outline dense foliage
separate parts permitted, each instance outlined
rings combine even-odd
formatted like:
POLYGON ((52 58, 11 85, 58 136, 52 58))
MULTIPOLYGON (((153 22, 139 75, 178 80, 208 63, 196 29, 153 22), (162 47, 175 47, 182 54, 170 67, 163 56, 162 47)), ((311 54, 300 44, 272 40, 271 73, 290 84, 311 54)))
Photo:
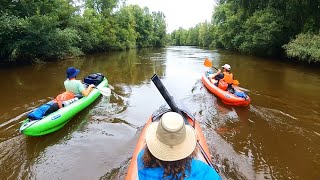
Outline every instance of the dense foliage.
POLYGON ((141 8, 136 5, 130 5, 120 4, 119 0, 60 0, 31 0, 27 1, 23 0, 14 1, 10 0, 2 0, 0 8, 0 63, 37 61, 63 59, 89 53, 114 50, 120 50, 139 47, 160 47, 165 45, 166 39, 166 24, 164 14, 160 12, 152 12, 151 14, 147 8, 141 8))
POLYGON ((306 33, 308 34, 300 34, 292 41, 288 44, 284 45, 287 55, 294 58, 298 58, 305 61, 312 62, 316 62, 320 60, 320 33, 316 35, 317 34, 310 34, 306 33))
POLYGON ((206 22, 202 23, 200 23, 194 27, 187 30, 180 28, 179 29, 174 31, 170 34, 170 38, 171 44, 176 45, 180 45, 197 46, 201 46, 203 47, 208 46, 211 44, 212 40, 212 31, 210 23, 206 22))
POLYGON ((291 0, 236 0, 219 0, 217 5, 214 10, 211 23, 201 23, 187 30, 181 29, 173 31, 170 35, 170 42, 174 45, 185 45, 208 46, 235 50, 245 53, 263 56, 285 56, 296 59, 309 62, 320 62, 319 51, 320 7, 320 0, 303 0, 299 1, 291 0))

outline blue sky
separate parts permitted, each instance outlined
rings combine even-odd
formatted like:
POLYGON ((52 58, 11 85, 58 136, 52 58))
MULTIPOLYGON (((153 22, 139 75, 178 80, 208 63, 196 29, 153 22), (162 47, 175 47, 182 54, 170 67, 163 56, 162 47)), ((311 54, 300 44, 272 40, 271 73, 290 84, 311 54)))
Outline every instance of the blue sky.
POLYGON ((150 12, 155 11, 160 11, 164 13, 166 17, 167 27, 167 32, 169 33, 181 27, 187 29, 196 25, 197 24, 206 20, 210 22, 214 6, 214 0, 127 0, 127 4, 136 4, 141 7, 145 7, 145 6, 149 8, 150 12))

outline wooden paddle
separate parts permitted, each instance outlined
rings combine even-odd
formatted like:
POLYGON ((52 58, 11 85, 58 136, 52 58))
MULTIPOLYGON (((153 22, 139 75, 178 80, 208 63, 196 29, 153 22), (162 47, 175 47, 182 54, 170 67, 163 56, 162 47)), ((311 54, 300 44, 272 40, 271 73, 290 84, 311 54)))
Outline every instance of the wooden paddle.
MULTIPOLYGON (((245 88, 239 87, 238 85, 240 84, 238 80, 233 80, 233 85, 236 86, 237 89, 247 92, 249 92, 251 91, 245 88)), ((211 67, 217 70, 218 72, 218 68, 214 67, 211 61, 207 58, 206 59, 205 57, 204 66, 209 67, 211 67)))

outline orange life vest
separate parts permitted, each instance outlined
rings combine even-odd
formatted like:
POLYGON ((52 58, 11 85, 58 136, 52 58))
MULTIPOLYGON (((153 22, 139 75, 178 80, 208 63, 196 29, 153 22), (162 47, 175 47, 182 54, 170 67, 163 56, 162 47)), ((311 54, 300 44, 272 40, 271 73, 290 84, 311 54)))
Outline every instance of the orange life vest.
POLYGON ((220 81, 219 79, 218 87, 223 90, 226 91, 228 86, 228 85, 222 78, 220 81))
POLYGON ((233 74, 228 72, 223 72, 224 76, 223 80, 227 83, 229 84, 233 84, 233 74))
POLYGON ((62 109, 62 102, 68 100, 73 99, 75 97, 73 93, 69 91, 66 91, 62 93, 57 96, 54 100, 55 103, 58 103, 60 109, 61 107, 62 109))

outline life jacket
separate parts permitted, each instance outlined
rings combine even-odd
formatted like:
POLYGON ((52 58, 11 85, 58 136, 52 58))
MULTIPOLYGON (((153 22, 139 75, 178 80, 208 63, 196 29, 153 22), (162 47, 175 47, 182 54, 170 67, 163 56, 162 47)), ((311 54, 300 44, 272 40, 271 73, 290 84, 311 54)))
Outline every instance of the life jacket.
POLYGON ((60 108, 64 107, 62 105, 63 101, 69 100, 74 98, 75 97, 73 93, 69 91, 66 91, 62 93, 57 96, 54 100, 55 103, 58 103, 59 107, 60 108))
POLYGON ((228 86, 229 85, 225 82, 227 81, 224 81, 222 78, 220 81, 219 79, 218 87, 223 90, 226 91, 228 86))
POLYGON ((228 72, 223 72, 224 76, 223 80, 227 83, 229 84, 233 84, 233 74, 228 72))

